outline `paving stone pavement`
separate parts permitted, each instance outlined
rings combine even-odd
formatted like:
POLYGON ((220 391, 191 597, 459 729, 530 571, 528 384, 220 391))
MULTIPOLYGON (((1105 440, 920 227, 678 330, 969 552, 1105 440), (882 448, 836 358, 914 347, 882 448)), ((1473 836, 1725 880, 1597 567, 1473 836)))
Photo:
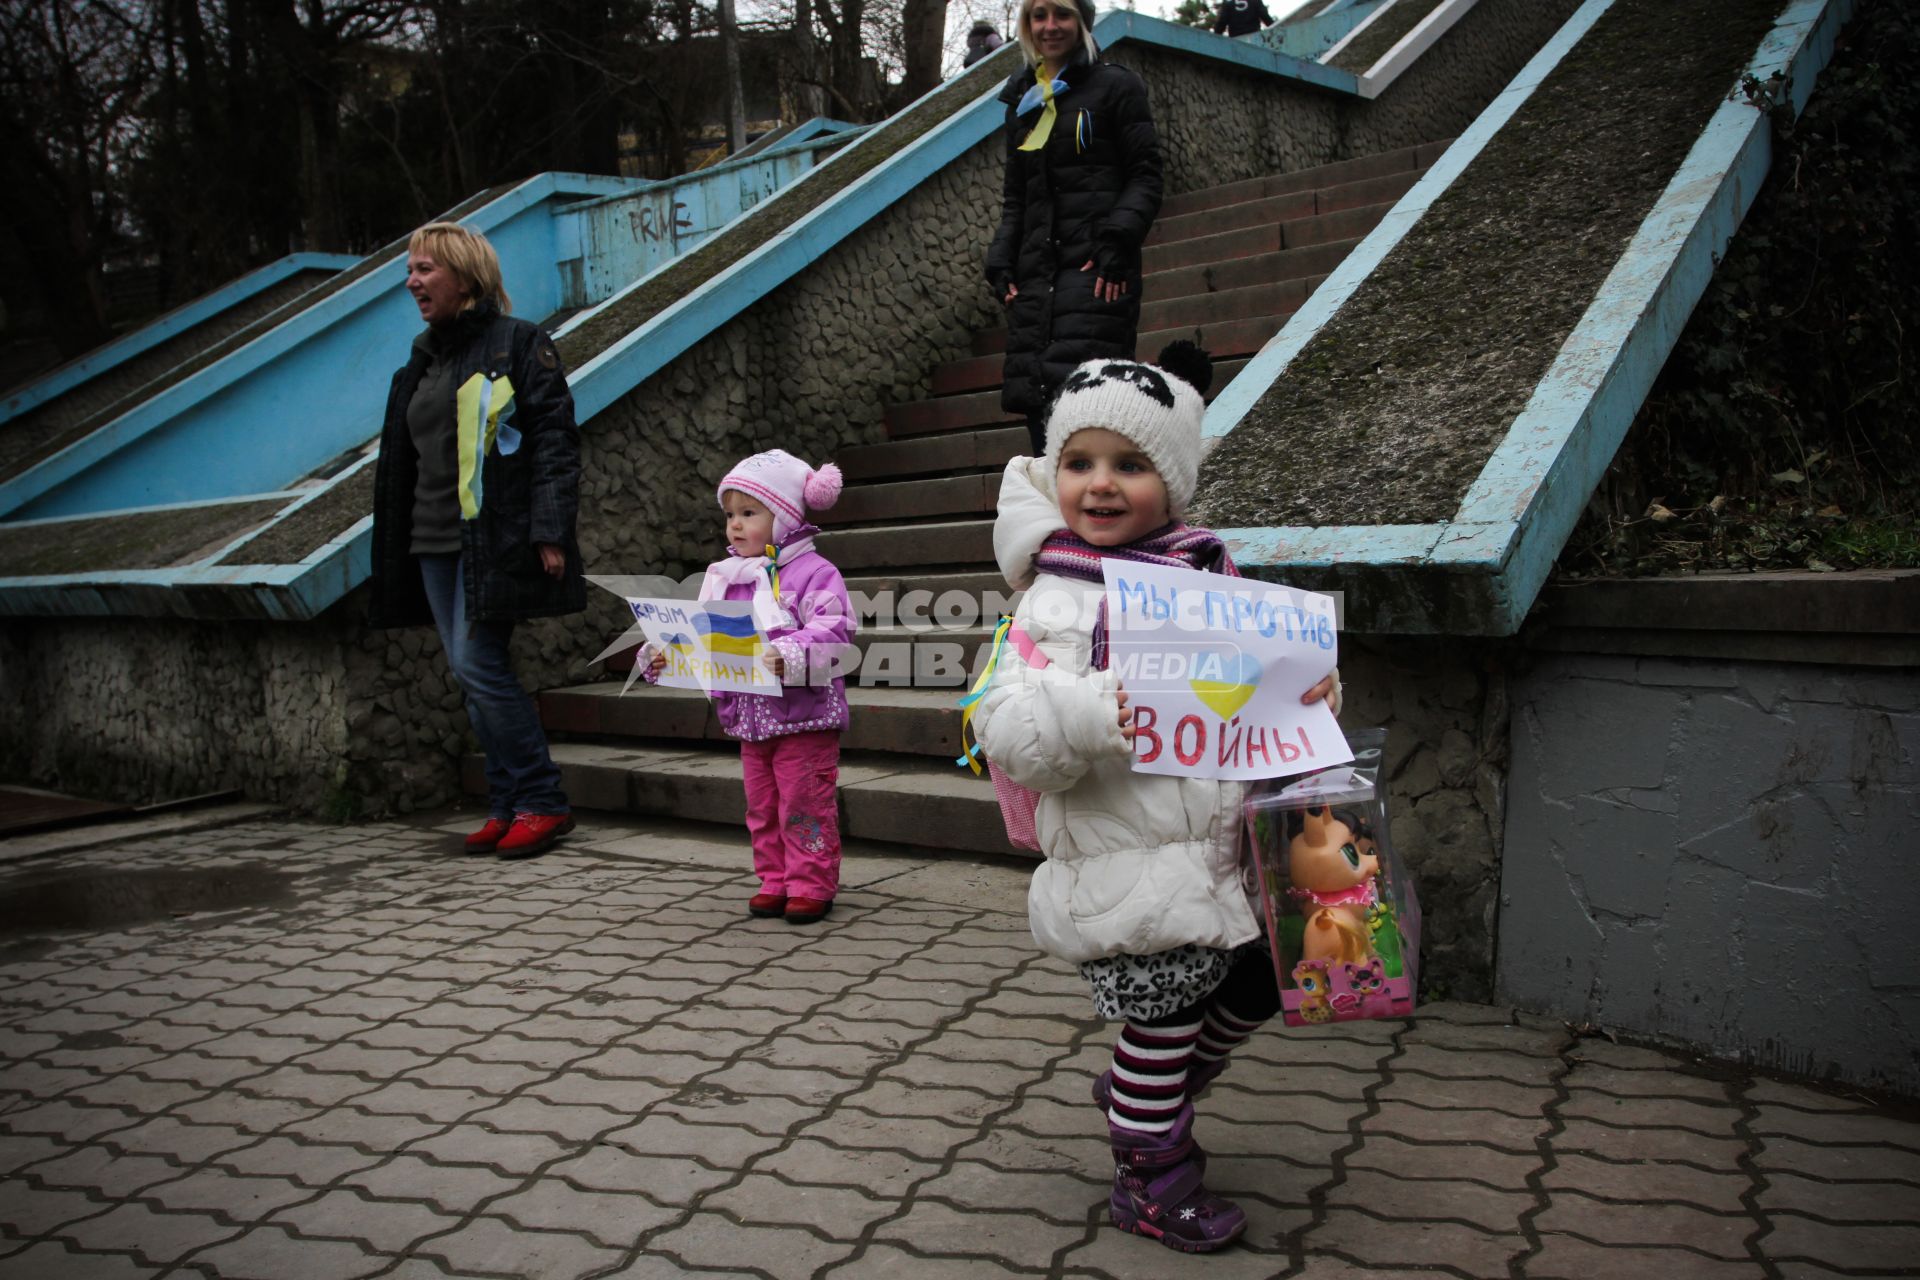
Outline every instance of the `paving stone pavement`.
POLYGON ((1209 1182, 1248 1208, 1246 1243, 1208 1258, 1186 1258, 1105 1224, 1108 1157, 1087 1090, 1110 1045, 1073 970, 1035 953, 1024 925, 1025 868, 850 850, 834 916, 814 929, 744 918, 746 851, 724 832, 592 821, 555 853, 520 864, 458 855, 459 814, 427 821, 331 827, 261 819, 0 863, 0 1280, 168 1276, 276 1280, 731 1276, 771 1278, 1206 1277, 1813 1277, 1920 1274, 1920 1129, 1913 1112, 1574 1034, 1557 1023, 1480 1005, 1427 1005, 1413 1019, 1256 1035, 1202 1102, 1199 1135, 1212 1153, 1209 1182))

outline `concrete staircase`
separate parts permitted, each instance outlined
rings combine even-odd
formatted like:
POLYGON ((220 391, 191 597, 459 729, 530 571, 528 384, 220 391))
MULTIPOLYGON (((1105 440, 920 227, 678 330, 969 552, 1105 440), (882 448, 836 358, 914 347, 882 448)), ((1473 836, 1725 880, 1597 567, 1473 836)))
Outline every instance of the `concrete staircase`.
MULTIPOLYGON (((991 527, 1003 463, 1026 448, 1025 426, 999 406, 1004 329, 975 333, 970 352, 932 370, 931 397, 886 410, 887 442, 847 449, 836 459, 848 480, 840 502, 821 519, 820 550, 840 567, 855 598, 893 606, 862 614, 862 666, 848 688, 853 723, 843 740, 841 786, 844 837, 977 852, 1010 852, 989 783, 953 763, 960 752, 957 697, 1010 594, 992 562, 991 527)), ((1144 250, 1145 286, 1138 354, 1149 360, 1166 342, 1190 337, 1215 357, 1215 391, 1225 385, 1444 149, 1444 141, 1307 170, 1232 184, 1169 198, 1144 250)), ((539 703, 572 799, 576 805, 740 825, 745 819, 737 751, 721 732, 705 696, 637 684, 624 697, 616 680, 543 693, 539 703)), ((484 794, 478 758, 468 759, 468 791, 484 794)), ((609 663, 624 675, 631 656, 609 663)))

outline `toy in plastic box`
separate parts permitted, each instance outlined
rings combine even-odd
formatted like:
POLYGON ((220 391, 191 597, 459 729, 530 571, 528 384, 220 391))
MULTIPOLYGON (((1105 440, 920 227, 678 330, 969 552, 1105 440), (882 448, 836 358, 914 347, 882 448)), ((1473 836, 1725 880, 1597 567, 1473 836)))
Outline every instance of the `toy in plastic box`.
POLYGON ((1416 995, 1420 914, 1413 882, 1393 852, 1389 836, 1386 788, 1380 773, 1386 731, 1377 728, 1349 736, 1355 760, 1307 775, 1252 784, 1245 800, 1245 817, 1264 920, 1281 990, 1283 1019, 1289 1026, 1408 1015, 1416 995))

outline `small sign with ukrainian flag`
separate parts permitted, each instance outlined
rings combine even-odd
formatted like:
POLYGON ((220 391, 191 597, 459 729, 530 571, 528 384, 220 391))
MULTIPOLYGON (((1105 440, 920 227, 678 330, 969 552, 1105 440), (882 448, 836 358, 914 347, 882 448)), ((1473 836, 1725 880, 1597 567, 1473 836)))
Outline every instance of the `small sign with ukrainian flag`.
POLYGON ((647 642, 642 654, 664 653, 667 661, 656 682, 664 686, 715 692, 755 693, 783 697, 783 686, 768 668, 763 658, 769 651, 766 637, 755 625, 752 601, 696 601, 662 598, 626 598, 631 611, 647 642))

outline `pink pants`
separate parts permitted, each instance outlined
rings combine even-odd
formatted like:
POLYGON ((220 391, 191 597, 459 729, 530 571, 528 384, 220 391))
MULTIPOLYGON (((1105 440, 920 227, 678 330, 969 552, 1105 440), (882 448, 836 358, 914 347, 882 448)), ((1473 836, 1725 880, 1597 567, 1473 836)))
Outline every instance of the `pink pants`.
POLYGON ((835 729, 779 736, 762 742, 741 742, 747 821, 752 847, 754 869, 765 893, 827 901, 837 896, 841 851, 837 812, 837 772, 841 733, 835 729))

